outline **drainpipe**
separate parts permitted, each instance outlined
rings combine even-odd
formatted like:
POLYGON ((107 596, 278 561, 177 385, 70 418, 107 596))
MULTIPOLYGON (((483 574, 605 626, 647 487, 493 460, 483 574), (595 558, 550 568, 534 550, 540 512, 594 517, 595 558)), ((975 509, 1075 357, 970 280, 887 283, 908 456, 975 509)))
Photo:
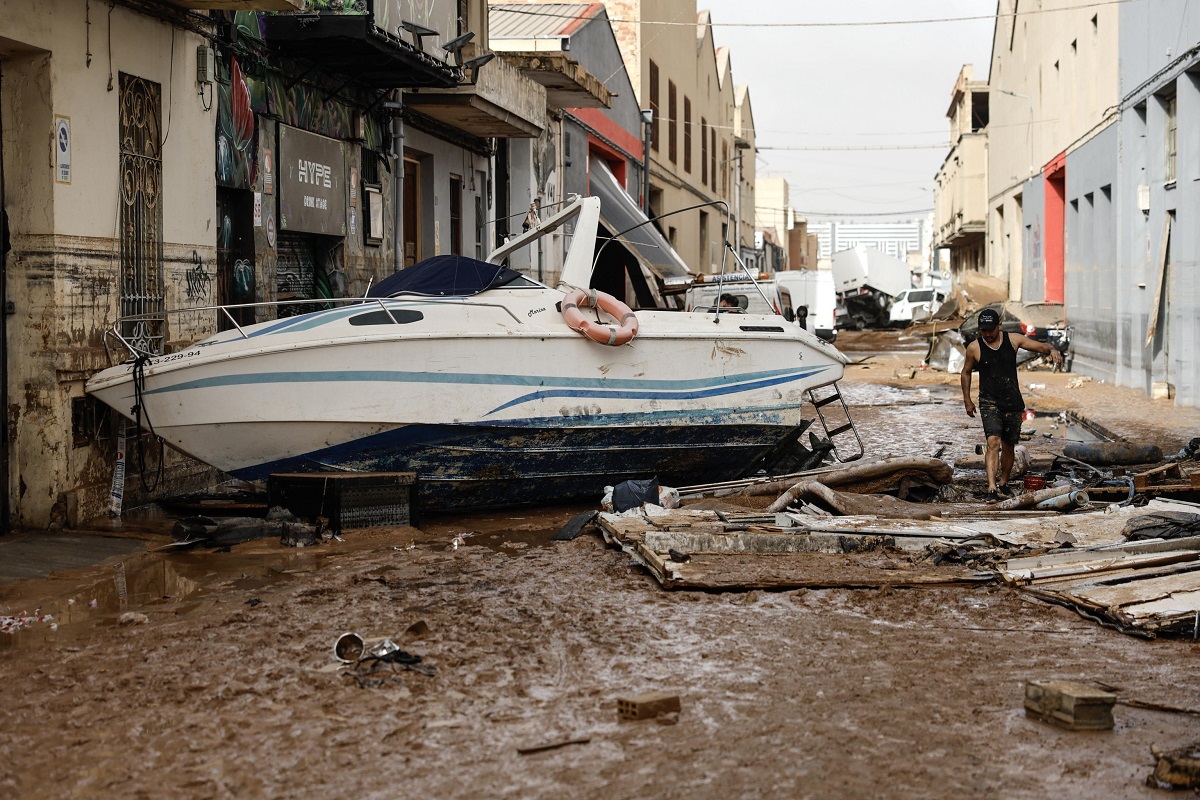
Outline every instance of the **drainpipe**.
POLYGON ((653 114, 653 109, 645 109, 641 111, 643 128, 643 151, 642 174, 642 201, 644 214, 649 218, 651 213, 650 206, 650 187, 651 137, 653 114))
POLYGON ((394 252, 395 272, 405 267, 403 236, 403 210, 402 206, 405 175, 403 151, 404 127, 401 112, 403 108, 401 89, 395 89, 394 98, 383 105, 392 111, 391 119, 392 151, 395 162, 393 185, 394 189, 393 210, 394 252))

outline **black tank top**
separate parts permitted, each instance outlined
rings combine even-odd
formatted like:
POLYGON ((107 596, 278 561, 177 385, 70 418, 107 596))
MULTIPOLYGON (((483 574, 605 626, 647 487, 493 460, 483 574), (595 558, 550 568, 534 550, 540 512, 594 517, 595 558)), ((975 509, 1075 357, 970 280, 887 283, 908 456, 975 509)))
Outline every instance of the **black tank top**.
POLYGON ((1016 369, 1016 351, 1012 345, 1007 332, 1002 332, 1000 346, 994 350, 979 337, 980 355, 978 364, 979 376, 979 404, 990 403, 1001 411, 1011 412, 1024 410, 1025 406, 1021 394, 1016 369))

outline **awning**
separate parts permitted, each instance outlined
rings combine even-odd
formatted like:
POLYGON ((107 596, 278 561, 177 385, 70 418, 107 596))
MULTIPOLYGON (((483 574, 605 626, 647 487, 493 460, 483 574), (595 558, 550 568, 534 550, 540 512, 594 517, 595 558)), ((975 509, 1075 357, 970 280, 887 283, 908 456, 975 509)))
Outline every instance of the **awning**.
POLYGON ((600 221, 638 260, 642 266, 664 283, 681 284, 680 279, 688 279, 693 275, 682 259, 624 189, 603 160, 596 158, 589 158, 591 193, 601 199, 600 221))

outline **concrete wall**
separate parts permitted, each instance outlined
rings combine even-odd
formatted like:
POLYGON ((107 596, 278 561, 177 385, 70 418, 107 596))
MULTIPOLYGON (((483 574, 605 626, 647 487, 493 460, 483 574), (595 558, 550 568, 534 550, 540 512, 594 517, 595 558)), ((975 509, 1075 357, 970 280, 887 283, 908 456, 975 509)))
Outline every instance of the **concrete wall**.
MULTIPOLYGON (((27 3, 0 0, 0 18, 5 20, 0 46, 0 118, 3 122, 4 202, 10 221, 12 248, 6 263, 7 290, 16 312, 8 317, 7 347, 9 448, 8 492, 13 524, 35 527, 66 523, 83 508, 99 509, 107 495, 115 444, 110 438, 91 446, 75 446, 72 437, 72 399, 82 397, 85 377, 107 365, 100 334, 118 315, 119 75, 124 72, 161 85, 163 146, 162 150, 163 266, 167 305, 180 301, 188 291, 212 287, 215 252, 214 109, 205 109, 195 83, 195 52, 202 38, 179 30, 173 35, 169 25, 121 7, 93 11, 91 28, 84 24, 84 6, 70 0, 49 0, 32 13, 27 3), (72 147, 71 184, 54 182, 54 115, 70 116, 72 147), (90 49, 94 57, 89 69, 83 55, 90 49)), ((193 468, 171 460, 169 467, 193 468)))
POLYGON ((1200 349, 1200 282, 1197 278, 1200 243, 1194 222, 1200 213, 1200 83, 1195 75, 1200 63, 1196 48, 1200 40, 1200 9, 1176 0, 1143 0, 1121 5, 1120 89, 1123 97, 1119 130, 1121 157, 1117 203, 1119 211, 1119 267, 1117 272, 1118 382, 1148 390, 1156 381, 1173 384, 1176 404, 1194 406, 1200 401, 1196 356, 1200 349), (1175 181, 1169 181, 1166 172, 1166 98, 1176 96, 1177 149, 1175 181), (1167 268, 1164 275, 1155 335, 1146 343, 1159 279, 1164 230, 1169 219, 1171 223, 1167 268), (1147 198, 1145 211, 1140 196, 1147 198))
POLYGON ((1068 245, 1065 263, 1065 313, 1072 330, 1073 371, 1110 381, 1115 380, 1117 343, 1116 307, 1118 300, 1117 272, 1116 199, 1113 188, 1117 186, 1117 125, 1111 125, 1087 141, 1069 155, 1067 160, 1066 223, 1068 245))

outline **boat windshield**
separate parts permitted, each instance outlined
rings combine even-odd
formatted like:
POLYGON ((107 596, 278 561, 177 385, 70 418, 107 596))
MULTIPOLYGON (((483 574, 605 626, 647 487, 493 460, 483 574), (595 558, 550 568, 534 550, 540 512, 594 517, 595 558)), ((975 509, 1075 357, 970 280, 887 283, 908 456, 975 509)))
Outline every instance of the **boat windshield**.
POLYGON ((442 255, 430 258, 394 273, 371 287, 368 293, 368 297, 393 297, 400 294, 413 294, 425 296, 472 296, 493 288, 534 284, 519 273, 504 266, 456 255, 442 255))

